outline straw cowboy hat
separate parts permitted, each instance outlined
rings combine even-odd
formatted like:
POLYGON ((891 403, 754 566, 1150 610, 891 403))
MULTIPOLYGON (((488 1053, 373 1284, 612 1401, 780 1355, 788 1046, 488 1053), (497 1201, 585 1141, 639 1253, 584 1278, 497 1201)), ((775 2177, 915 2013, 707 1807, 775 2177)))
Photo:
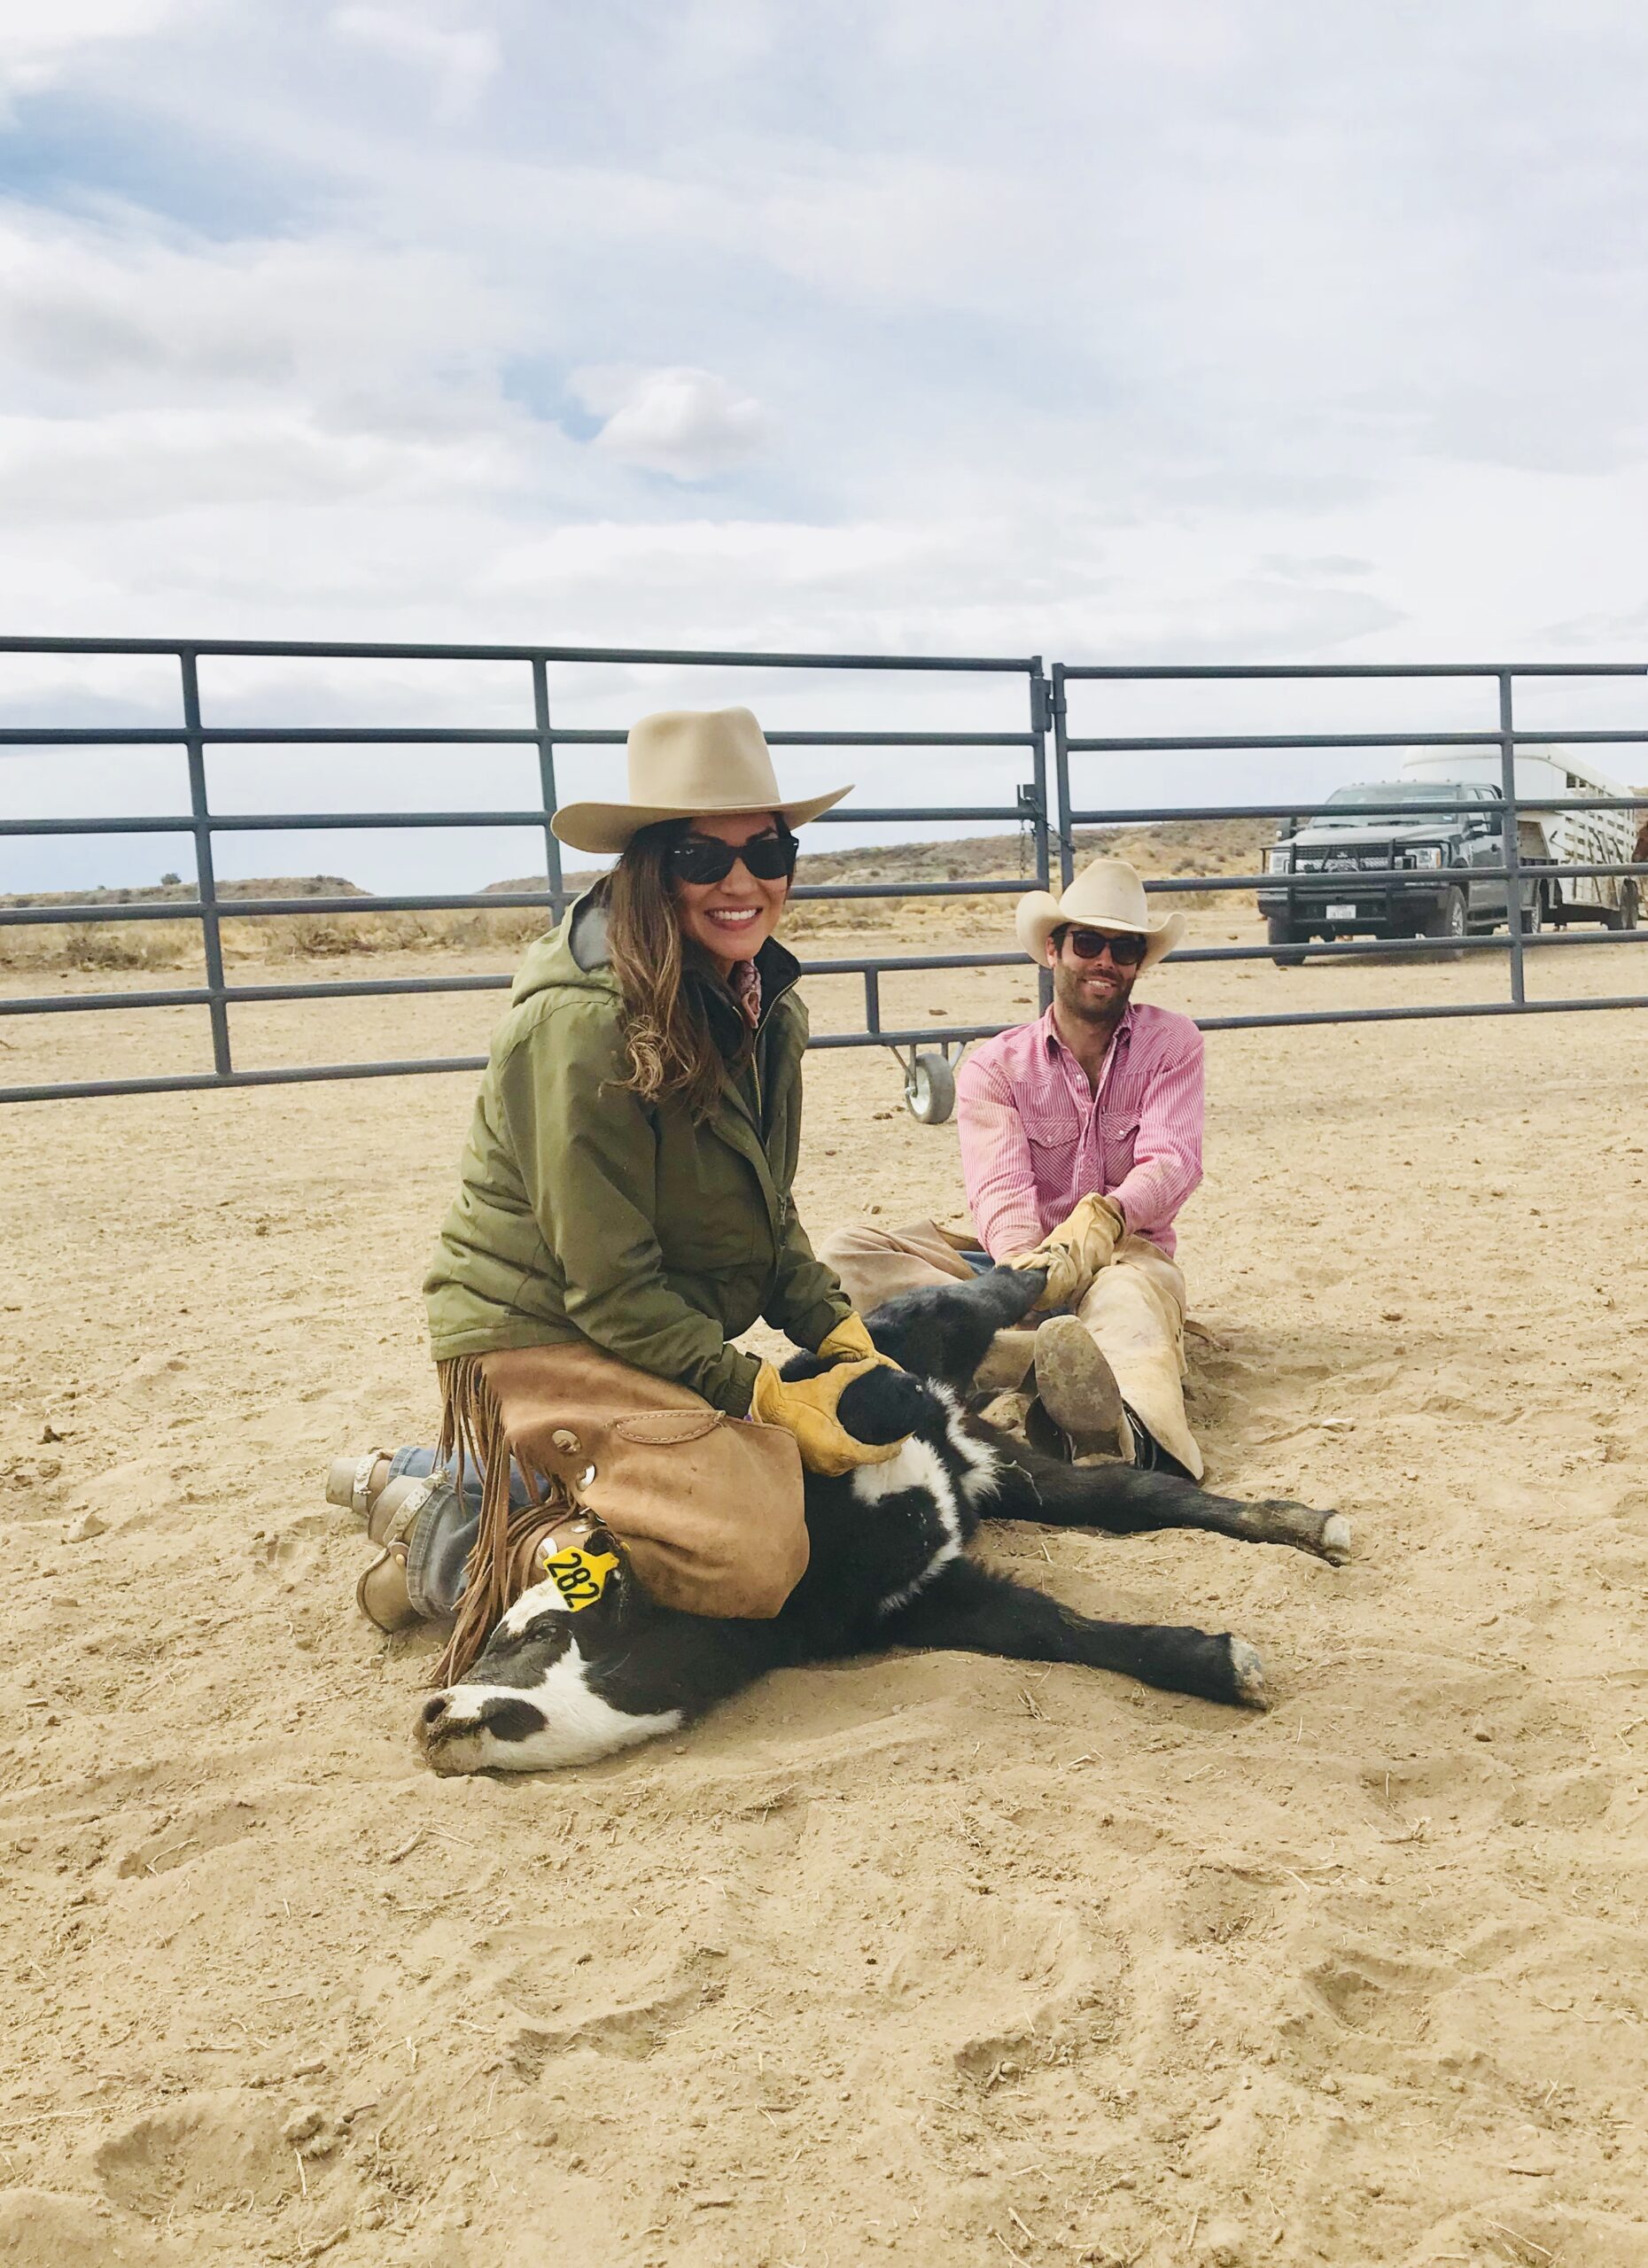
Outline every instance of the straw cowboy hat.
POLYGON ((1042 963, 1046 942, 1056 928, 1067 925, 1114 933, 1144 936, 1147 942, 1139 974, 1146 972, 1180 942, 1185 928, 1184 916, 1174 912, 1154 919, 1145 889, 1135 869, 1124 860, 1098 857, 1077 875, 1058 900, 1045 891, 1034 891, 1020 900, 1014 914, 1017 941, 1033 960, 1042 963))
POLYGON ((573 848, 594 853, 620 853, 641 828, 658 822, 708 816, 773 812, 793 829, 816 818, 851 793, 850 785, 815 797, 785 800, 779 788, 766 742, 756 718, 746 707, 657 712, 637 720, 627 734, 628 800, 623 803, 583 802, 564 806, 552 817, 553 834, 573 848))

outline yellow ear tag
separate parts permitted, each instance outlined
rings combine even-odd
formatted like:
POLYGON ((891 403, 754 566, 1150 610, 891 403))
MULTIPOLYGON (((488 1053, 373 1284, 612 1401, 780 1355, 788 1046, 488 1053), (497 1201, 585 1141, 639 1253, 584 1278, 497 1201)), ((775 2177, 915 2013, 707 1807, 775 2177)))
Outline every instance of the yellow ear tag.
POLYGON ((567 1610, 576 1612, 595 1603, 601 1596, 620 1562, 614 1554, 587 1551, 578 1547, 570 1547, 542 1559, 544 1577, 555 1584, 567 1610))

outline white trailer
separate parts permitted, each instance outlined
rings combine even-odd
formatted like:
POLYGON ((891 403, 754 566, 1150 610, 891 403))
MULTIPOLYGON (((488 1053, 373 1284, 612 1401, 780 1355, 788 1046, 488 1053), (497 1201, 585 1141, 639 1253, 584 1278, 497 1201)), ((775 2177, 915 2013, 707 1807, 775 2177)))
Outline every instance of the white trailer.
MULTIPOLYGON (((1621 865, 1635 863, 1638 835, 1648 815, 1648 802, 1632 808, 1523 812, 1519 818, 1518 854, 1525 870, 1551 865, 1621 865)), ((1612 928, 1636 928, 1642 894, 1636 877, 1551 875, 1538 879, 1538 904, 1529 907, 1530 926, 1596 920, 1612 928)), ((1513 759, 1517 799, 1550 802, 1567 796, 1630 796, 1635 790, 1600 770, 1583 751, 1552 746, 1517 751, 1513 759)), ((1410 750, 1402 765, 1403 778, 1430 783, 1456 782, 1502 787, 1502 765, 1499 751, 1455 749, 1410 750)))

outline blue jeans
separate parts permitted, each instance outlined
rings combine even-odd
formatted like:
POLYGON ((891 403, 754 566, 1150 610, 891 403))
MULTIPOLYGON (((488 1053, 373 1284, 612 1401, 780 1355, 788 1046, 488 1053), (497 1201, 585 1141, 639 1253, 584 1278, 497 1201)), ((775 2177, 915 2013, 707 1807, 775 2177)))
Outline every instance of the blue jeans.
MULTIPOLYGON (((393 1453, 390 1462, 390 1479, 406 1476, 419 1479, 429 1478, 437 1469, 437 1452, 430 1448, 404 1447, 393 1453)), ((518 1467, 511 1463, 510 1497, 512 1509, 522 1510, 532 1500, 518 1467)), ((482 1472, 466 1467, 463 1495, 467 1504, 478 1511, 482 1488, 482 1472)))

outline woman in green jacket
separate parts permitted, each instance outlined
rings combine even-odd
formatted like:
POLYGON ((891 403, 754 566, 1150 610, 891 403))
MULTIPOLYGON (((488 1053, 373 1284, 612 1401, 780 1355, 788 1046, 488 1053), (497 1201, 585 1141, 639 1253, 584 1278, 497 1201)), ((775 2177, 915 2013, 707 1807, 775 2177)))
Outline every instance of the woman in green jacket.
MULTIPOLYGON (((773 936, 790 888, 798 826, 850 792, 784 801, 757 719, 735 710, 650 716, 628 735, 628 802, 568 805, 553 820, 559 839, 583 851, 618 853, 618 864, 525 959, 492 1045, 451 1208, 424 1286, 443 1397, 442 1456, 484 1476, 482 1535, 504 1536, 511 1458, 521 1495, 599 1522, 624 1544, 639 1578, 665 1603, 703 1613, 773 1614, 806 1565, 800 1470, 841 1472, 897 1453, 854 1441, 835 1416, 842 1388, 880 1358, 833 1272, 816 1258, 793 1205, 807 1017, 795 992, 799 966, 773 936), (834 1363, 820 1378, 793 1385, 733 1343, 759 1318, 834 1363)), ((370 1522, 389 1556, 361 1583, 361 1604, 377 1620, 371 1576, 396 1605, 409 1557, 413 1606, 443 1493, 402 1481, 390 1517, 370 1522)), ((472 1579, 467 1623, 496 1608, 509 1581, 494 1567, 485 1601, 472 1579)), ((384 1474, 335 1466, 363 1509, 384 1474)))

